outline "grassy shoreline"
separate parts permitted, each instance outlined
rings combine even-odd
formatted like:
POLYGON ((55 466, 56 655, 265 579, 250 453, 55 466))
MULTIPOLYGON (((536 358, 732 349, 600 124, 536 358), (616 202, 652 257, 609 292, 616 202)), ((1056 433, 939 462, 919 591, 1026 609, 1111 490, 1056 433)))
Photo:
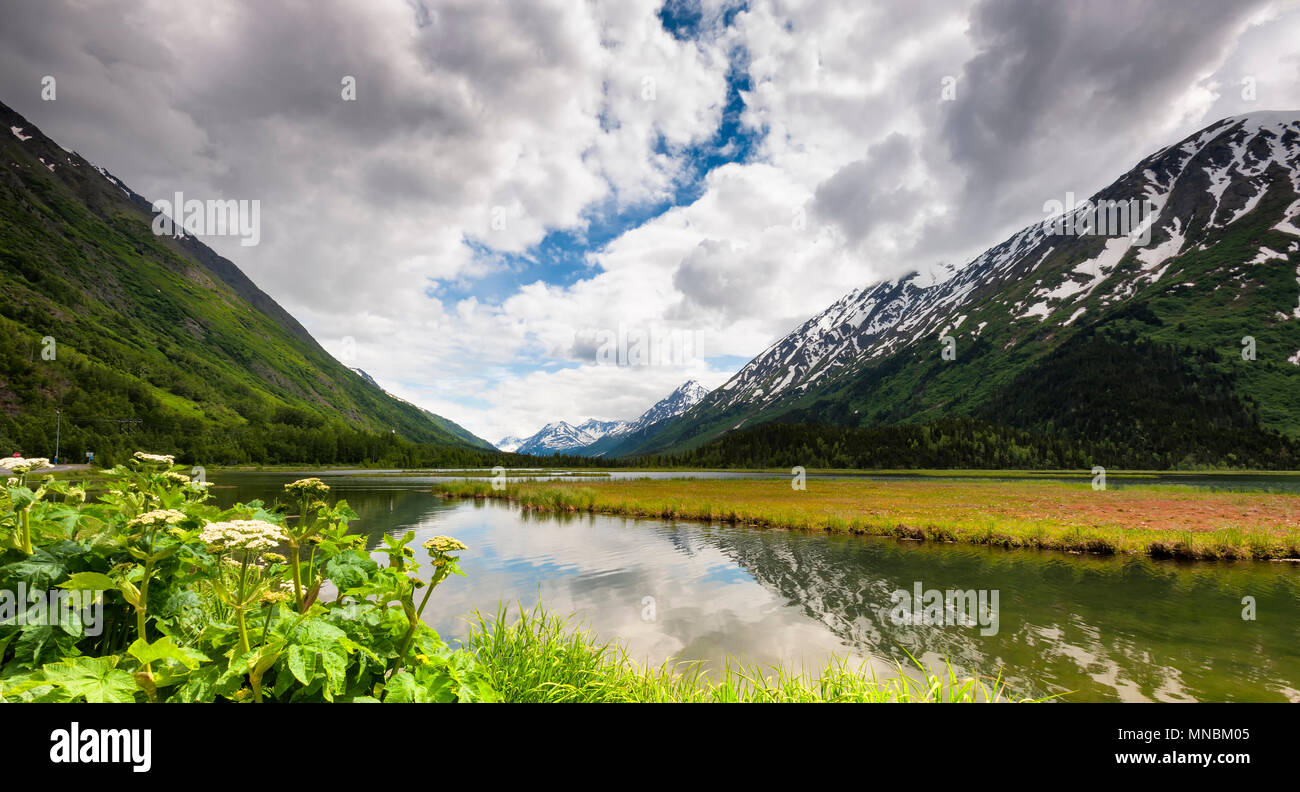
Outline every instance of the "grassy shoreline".
POLYGON ((1136 486, 1094 492, 1089 485, 1042 481, 808 481, 806 491, 794 491, 787 480, 640 479, 605 482, 511 482, 501 491, 487 481, 439 482, 432 491, 449 498, 485 498, 512 501, 531 511, 586 512, 633 517, 687 519, 762 527, 1097 554, 1128 554, 1192 560, 1300 560, 1300 495, 1267 493, 1226 493, 1172 485, 1136 486))
POLYGON ((779 703, 810 702, 893 703, 1029 703, 1046 700, 1022 697, 1007 689, 1000 674, 992 678, 961 674, 948 662, 942 670, 931 671, 917 664, 911 669, 895 663, 896 676, 883 679, 842 657, 831 658, 817 674, 775 666, 764 668, 732 663, 710 675, 700 663, 665 663, 656 667, 635 662, 620 643, 602 642, 566 619, 537 607, 512 619, 504 605, 491 617, 476 613, 466 642, 493 688, 509 703, 779 703))

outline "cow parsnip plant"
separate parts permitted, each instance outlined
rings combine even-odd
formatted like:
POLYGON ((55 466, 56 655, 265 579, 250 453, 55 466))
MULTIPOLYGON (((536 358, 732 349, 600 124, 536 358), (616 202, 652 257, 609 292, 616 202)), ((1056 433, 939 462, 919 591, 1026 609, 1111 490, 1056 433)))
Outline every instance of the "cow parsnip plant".
POLYGON ((111 489, 88 503, 85 488, 32 473, 44 465, 11 462, 0 515, 0 589, 14 606, 19 593, 59 591, 76 604, 52 614, 27 597, 0 618, 0 699, 12 702, 231 702, 308 701, 415 702, 490 701, 499 699, 472 654, 451 648, 420 619, 434 587, 459 570, 457 552, 466 548, 450 536, 431 539, 420 552, 410 546, 415 535, 388 538, 374 557, 346 527, 356 515, 342 499, 330 503, 329 487, 316 478, 286 485, 286 502, 298 508, 290 519, 256 501, 222 510, 211 503, 205 484, 186 477, 170 456, 137 452, 131 461, 108 472, 111 489), (80 605, 102 604, 102 620, 83 619, 80 605), (424 556, 432 571, 427 581, 418 574, 424 556))

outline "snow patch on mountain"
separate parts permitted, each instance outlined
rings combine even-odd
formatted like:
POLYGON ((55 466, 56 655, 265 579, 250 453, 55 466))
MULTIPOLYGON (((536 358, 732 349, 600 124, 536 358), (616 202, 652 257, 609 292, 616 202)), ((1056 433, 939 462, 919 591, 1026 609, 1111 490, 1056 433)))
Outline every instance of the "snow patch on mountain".
MULTIPOLYGON (((1069 306, 1069 324, 1085 313, 1083 303, 1098 295, 1103 306, 1123 301, 1147 285, 1160 282, 1179 253, 1203 242, 1205 231, 1234 224, 1254 211, 1276 178, 1283 174, 1300 194, 1300 112, 1266 112, 1226 118, 1154 154, 1090 201, 1139 202, 1144 210, 1128 234, 1105 237, 1100 244, 1078 237, 1051 234, 1056 218, 1030 225, 962 266, 909 275, 852 291, 767 348, 706 399, 705 410, 711 412, 744 405, 757 410, 781 398, 792 398, 818 383, 937 336, 959 315, 970 315, 999 301, 1009 320, 1047 320, 1069 306), (1087 258, 1060 274, 1059 264, 1049 267, 1052 278, 1016 295, 1014 305, 1005 296, 1045 265, 1082 250, 1088 250, 1087 258), (1139 266, 1119 268, 1131 256, 1139 266)), ((1299 199, 1287 208, 1277 229, 1300 236, 1299 199)), ((1280 254, 1261 250, 1254 264, 1280 254)), ((985 330, 986 321, 966 332, 975 337, 985 330)), ((1088 209, 1071 209, 1077 219, 1088 209)))
POLYGON ((354 367, 350 367, 350 370, 357 374, 367 383, 377 389, 383 390, 381 386, 365 371, 362 369, 354 367))
POLYGON ((704 399, 710 392, 694 380, 689 380, 666 397, 658 402, 628 425, 624 433, 641 431, 661 422, 681 415, 704 399))
POLYGON ((690 380, 659 401, 633 421, 601 421, 593 418, 575 426, 563 421, 549 423, 532 436, 521 440, 514 437, 504 438, 495 445, 500 450, 526 454, 551 455, 562 453, 578 453, 600 440, 619 437, 645 430, 663 421, 679 416, 700 402, 709 392, 696 381, 690 380))
MULTIPOLYGON (((611 434, 621 434, 627 430, 629 423, 622 421, 602 421, 590 419, 576 426, 562 420, 549 423, 533 435, 517 443, 513 449, 506 449, 500 443, 496 446, 502 450, 510 450, 523 454, 546 455, 575 452, 611 434)), ((518 438, 505 438, 502 442, 513 441, 518 438)))
POLYGON ((525 439, 513 436, 506 436, 494 444, 497 449, 508 453, 515 452, 523 443, 525 439))

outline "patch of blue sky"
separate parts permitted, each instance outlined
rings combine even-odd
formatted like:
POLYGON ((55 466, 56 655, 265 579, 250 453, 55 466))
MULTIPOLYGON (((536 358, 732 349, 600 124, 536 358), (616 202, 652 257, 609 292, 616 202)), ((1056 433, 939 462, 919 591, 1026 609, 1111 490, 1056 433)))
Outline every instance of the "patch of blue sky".
POLYGON ((704 574, 698 578, 699 582, 706 583, 737 584, 755 583, 755 578, 743 568, 726 564, 718 564, 708 568, 704 574))
POLYGON ((719 355, 717 356, 705 356, 704 360, 713 371, 733 372, 738 370, 750 362, 753 357, 736 355, 719 355))
MULTIPOLYGON (((750 90, 747 52, 740 47, 730 52, 727 79, 728 92, 720 123, 712 138, 686 147, 671 146, 662 138, 656 143, 655 151, 681 163, 680 173, 668 198, 635 205, 621 204, 616 195, 584 212, 582 223, 577 227, 551 229, 538 244, 518 253, 495 250, 485 240, 465 239, 465 243, 485 266, 485 276, 432 284, 427 295, 449 303, 473 296, 481 303, 498 303, 518 291, 521 286, 539 281, 558 287, 568 287, 599 272, 592 255, 623 234, 678 206, 688 205, 703 195, 709 172, 726 164, 750 160, 765 131, 748 127, 741 121, 744 108, 743 92, 750 90)), ((661 23, 677 38, 687 39, 700 35, 705 21, 697 2, 668 2, 660 12, 661 23)), ((717 23, 729 26, 744 4, 728 7, 717 23)))

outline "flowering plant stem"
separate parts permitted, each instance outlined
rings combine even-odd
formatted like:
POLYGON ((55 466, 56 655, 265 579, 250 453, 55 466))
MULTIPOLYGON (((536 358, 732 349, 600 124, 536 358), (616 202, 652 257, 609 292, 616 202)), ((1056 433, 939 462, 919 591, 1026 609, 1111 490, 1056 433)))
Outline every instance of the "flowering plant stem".
MULTIPOLYGON (((152 555, 145 560, 144 575, 139 588, 139 598, 135 606, 137 618, 137 628, 138 638, 148 641, 146 633, 147 619, 147 599, 150 579, 152 576, 154 559, 152 555)), ((143 673, 152 674, 150 663, 143 663, 143 673)))
POLYGON ((248 554, 244 552, 241 564, 237 600, 235 610, 239 635, 241 656, 251 651, 245 617, 245 600, 246 596, 245 587, 247 579, 248 563, 248 554))
MULTIPOLYGON (((301 566, 300 551, 302 543, 319 532, 319 519, 315 517, 307 518, 313 502, 307 498, 300 498, 298 502, 299 510, 299 522, 295 529, 287 531, 290 537, 288 544, 290 552, 289 557, 292 574, 295 610, 301 613, 306 610, 304 583, 301 566)), ((314 550, 309 565, 314 563, 314 550)))
POLYGON ((413 609, 409 603, 402 604, 408 618, 409 628, 404 636, 398 652, 396 671, 404 665, 416 632, 421 622, 422 614, 433 590, 446 576, 449 570, 444 566, 435 566, 435 570, 428 584, 418 609, 413 609))
POLYGON ((291 537, 288 545, 294 593, 294 601, 295 611, 303 612, 303 588, 300 564, 300 546, 297 539, 291 537))
POLYGON ((34 550, 31 539, 30 514, 30 507, 22 510, 20 518, 22 549, 25 554, 29 556, 33 554, 34 550))

